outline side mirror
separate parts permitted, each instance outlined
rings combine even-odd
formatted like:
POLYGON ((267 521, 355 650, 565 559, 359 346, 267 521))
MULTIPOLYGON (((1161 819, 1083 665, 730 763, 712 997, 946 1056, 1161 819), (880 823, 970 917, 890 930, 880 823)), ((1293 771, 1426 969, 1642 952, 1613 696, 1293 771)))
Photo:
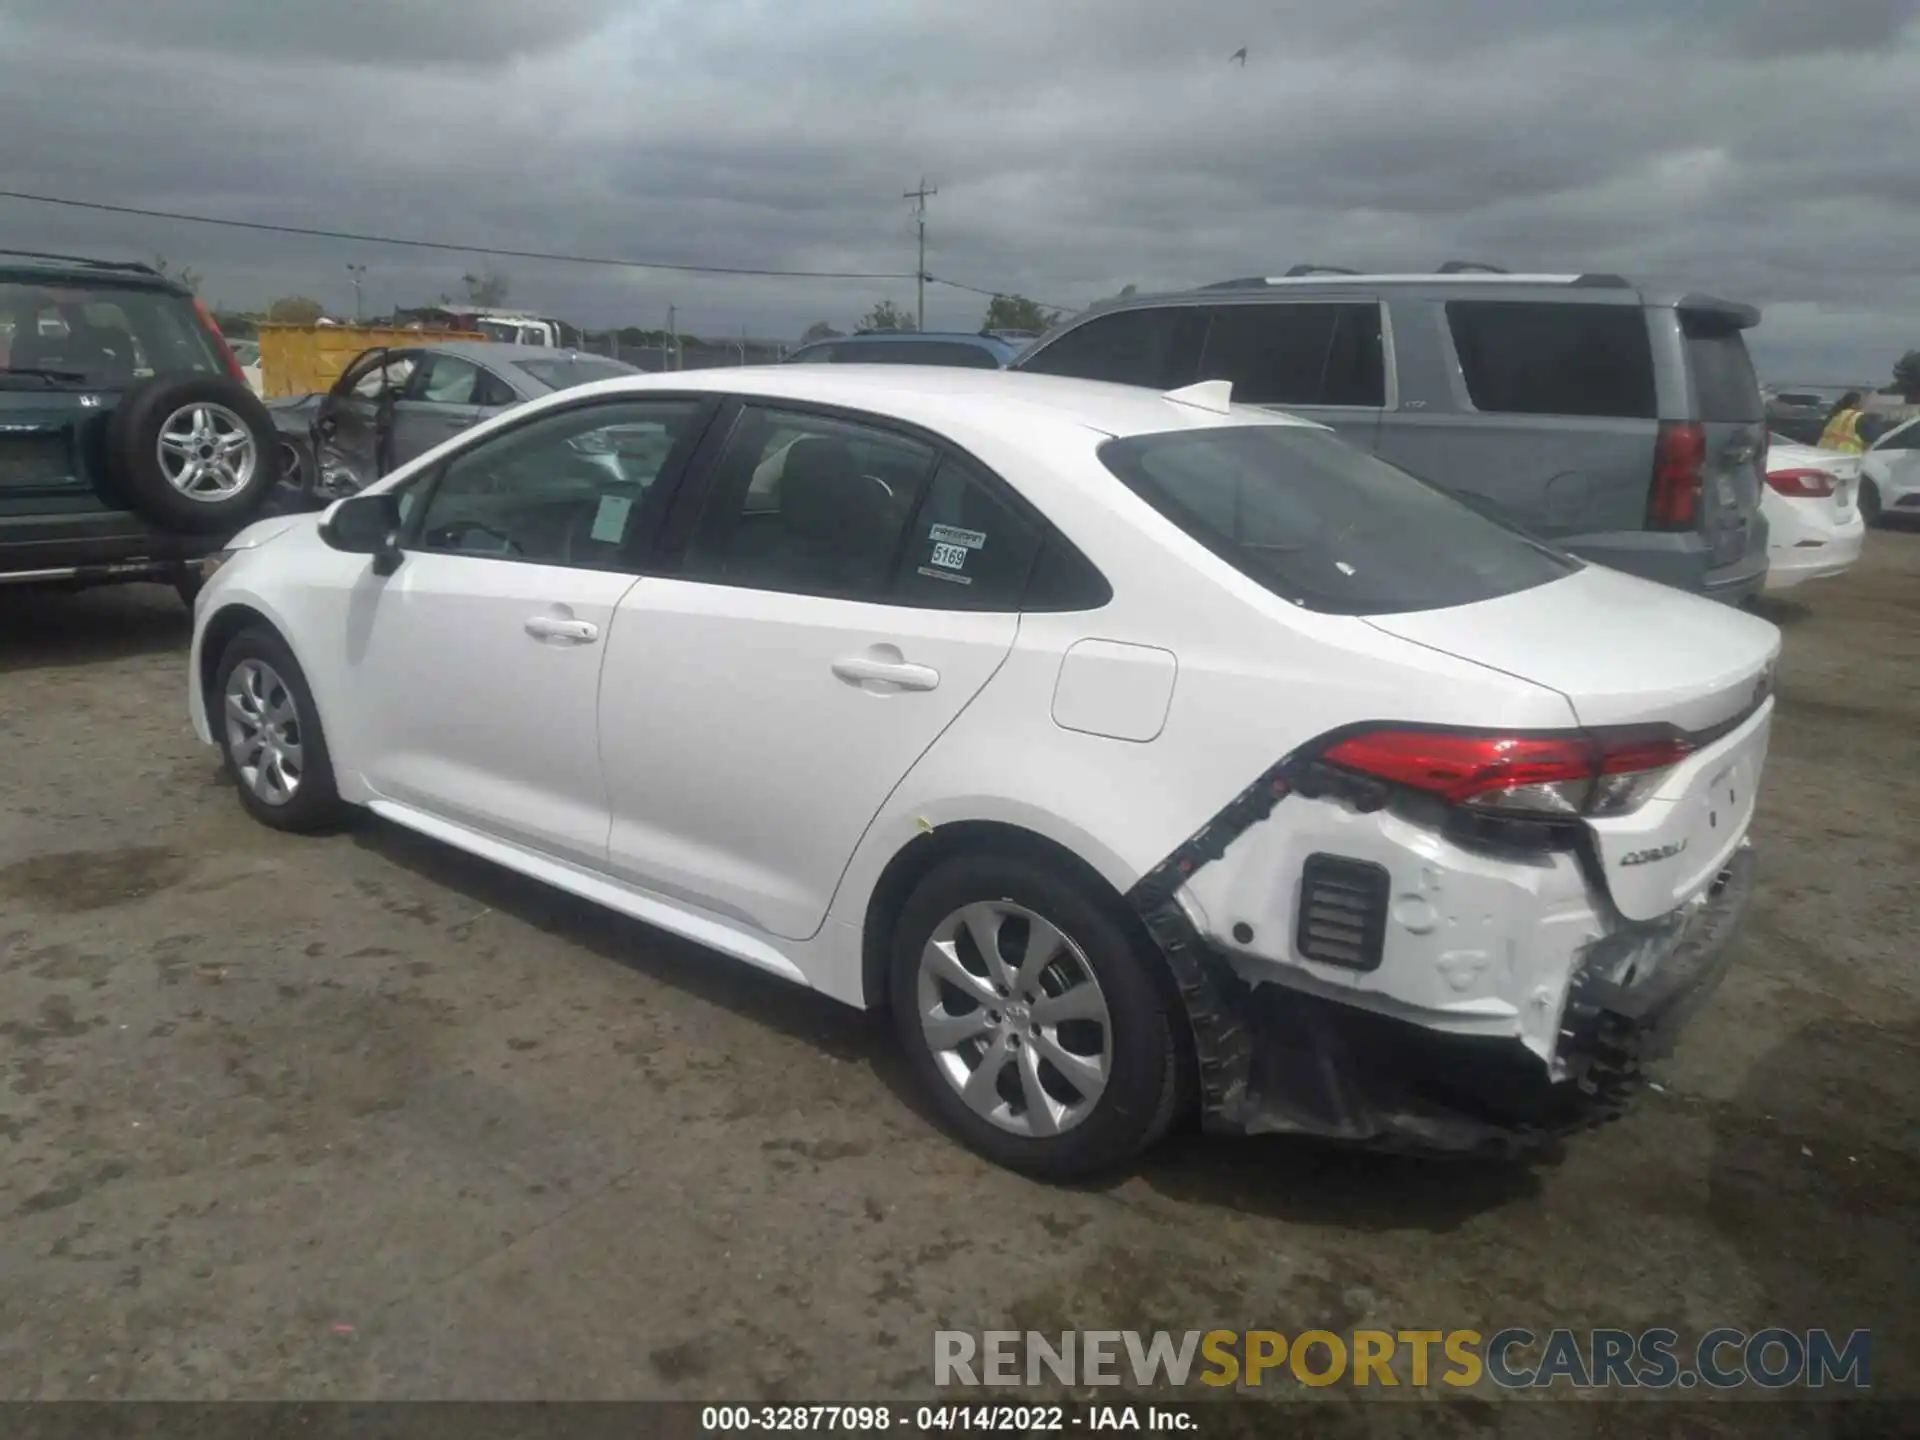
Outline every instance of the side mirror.
POLYGON ((398 566, 402 557, 399 540, 402 518, 398 496, 390 492, 353 496, 337 502, 319 530, 320 537, 331 547, 346 553, 373 555, 375 574, 390 575, 398 566))

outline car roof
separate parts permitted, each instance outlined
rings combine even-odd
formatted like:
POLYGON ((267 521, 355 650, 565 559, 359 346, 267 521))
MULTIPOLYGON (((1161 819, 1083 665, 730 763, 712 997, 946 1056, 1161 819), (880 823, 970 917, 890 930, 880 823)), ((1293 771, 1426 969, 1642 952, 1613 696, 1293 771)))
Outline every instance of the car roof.
POLYGON ((107 287, 156 291, 184 297, 190 294, 184 287, 142 262, 111 261, 41 252, 0 249, 0 280, 16 283, 47 283, 70 287, 107 287))
POLYGON ((1693 292, 1645 287, 1613 274, 1407 273, 1355 274, 1324 274, 1257 276, 1176 290, 1106 299, 1063 321, 1061 329, 1090 314, 1171 304, 1208 306, 1281 302, 1302 292, 1335 295, 1346 292, 1423 291, 1455 299, 1496 297, 1506 300, 1549 300, 1744 311, 1750 308, 1693 292))
POLYGON ((956 367, 846 364, 827 366, 720 367, 619 378, 566 392, 570 397, 659 392, 699 392, 847 407, 940 429, 957 421, 979 420, 1011 407, 1112 436, 1127 436, 1222 424, 1274 424, 1319 427, 1312 422, 1269 410, 1236 405, 1226 412, 1144 387, 1021 372, 956 367))
POLYGON ((598 360, 622 365, 626 363, 583 350, 550 347, 504 344, 495 342, 454 339, 435 341, 430 332, 423 332, 419 344, 386 347, 393 349, 427 348, 448 352, 484 365, 512 365, 525 360, 563 361, 575 359, 598 360))
POLYGON ((902 331, 869 331, 841 337, 823 337, 796 348, 796 355, 801 350, 827 345, 859 345, 877 343, 929 343, 966 344, 1001 355, 1017 352, 1021 344, 1001 336, 975 332, 902 331))

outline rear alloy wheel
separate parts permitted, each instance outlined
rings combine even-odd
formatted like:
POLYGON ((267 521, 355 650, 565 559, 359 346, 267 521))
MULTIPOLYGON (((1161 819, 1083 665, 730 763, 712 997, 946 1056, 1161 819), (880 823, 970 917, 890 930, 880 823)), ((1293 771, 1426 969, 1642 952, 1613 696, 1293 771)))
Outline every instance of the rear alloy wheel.
POLYGON ((223 654, 209 699, 210 727, 222 749, 225 765, 248 812, 273 828, 299 832, 323 828, 339 819, 341 810, 326 742, 304 675, 278 635, 252 628, 235 637, 223 654))
POLYGON ((974 1148, 1001 1165, 1049 1177, 1069 1177, 1122 1164, 1161 1136, 1173 1118, 1180 1092, 1172 1000, 1124 919, 1085 886, 1027 861, 982 854, 959 857, 936 868, 909 897, 895 934, 891 987, 896 1030, 913 1068, 942 1117, 974 1148))

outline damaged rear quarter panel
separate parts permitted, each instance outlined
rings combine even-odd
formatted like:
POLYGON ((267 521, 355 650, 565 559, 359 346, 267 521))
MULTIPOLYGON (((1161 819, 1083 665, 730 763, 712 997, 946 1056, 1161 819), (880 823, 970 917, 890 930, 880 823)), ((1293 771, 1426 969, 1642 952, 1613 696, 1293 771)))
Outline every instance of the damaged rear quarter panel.
POLYGON ((1280 983, 1452 1033, 1517 1039, 1550 1063, 1569 980, 1583 952, 1605 929, 1576 856, 1570 850, 1475 852, 1387 809, 1365 815, 1338 801, 1293 796, 1235 841, 1221 859, 1196 871, 1181 895, 1195 926, 1249 984, 1280 983), (1303 866, 1315 852, 1369 862, 1386 869, 1390 882, 1382 963, 1365 972, 1305 959, 1294 942, 1303 866))

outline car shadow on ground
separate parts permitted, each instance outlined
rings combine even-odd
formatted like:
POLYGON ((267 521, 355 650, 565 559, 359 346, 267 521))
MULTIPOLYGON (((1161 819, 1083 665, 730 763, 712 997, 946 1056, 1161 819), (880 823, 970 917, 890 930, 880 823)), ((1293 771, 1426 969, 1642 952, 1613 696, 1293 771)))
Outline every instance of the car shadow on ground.
MULTIPOLYGON (((944 1128, 902 1059, 886 1015, 855 1010, 687 941, 369 815, 353 825, 352 841, 380 858, 461 896, 479 909, 491 909, 847 1062, 863 1066, 931 1130, 944 1128)), ((1203 1135, 1193 1118, 1152 1154, 1125 1170, 1065 1188, 1100 1193, 1140 1179, 1160 1194, 1183 1204, 1215 1206, 1258 1216, 1367 1231, 1412 1230, 1442 1232, 1538 1189, 1533 1165, 1506 1160, 1434 1158, 1379 1154, 1311 1139, 1275 1136, 1240 1139, 1203 1135)))
POLYGON ((38 669, 95 664, 172 651, 185 653, 192 637, 192 616, 170 585, 126 584, 76 590, 36 586, 0 586, 0 674, 38 669))
POLYGON ((1808 619, 1812 613, 1811 607, 1802 600, 1785 598, 1780 595, 1763 595, 1754 597, 1748 604, 1750 612, 1784 629, 1788 629, 1808 619))

